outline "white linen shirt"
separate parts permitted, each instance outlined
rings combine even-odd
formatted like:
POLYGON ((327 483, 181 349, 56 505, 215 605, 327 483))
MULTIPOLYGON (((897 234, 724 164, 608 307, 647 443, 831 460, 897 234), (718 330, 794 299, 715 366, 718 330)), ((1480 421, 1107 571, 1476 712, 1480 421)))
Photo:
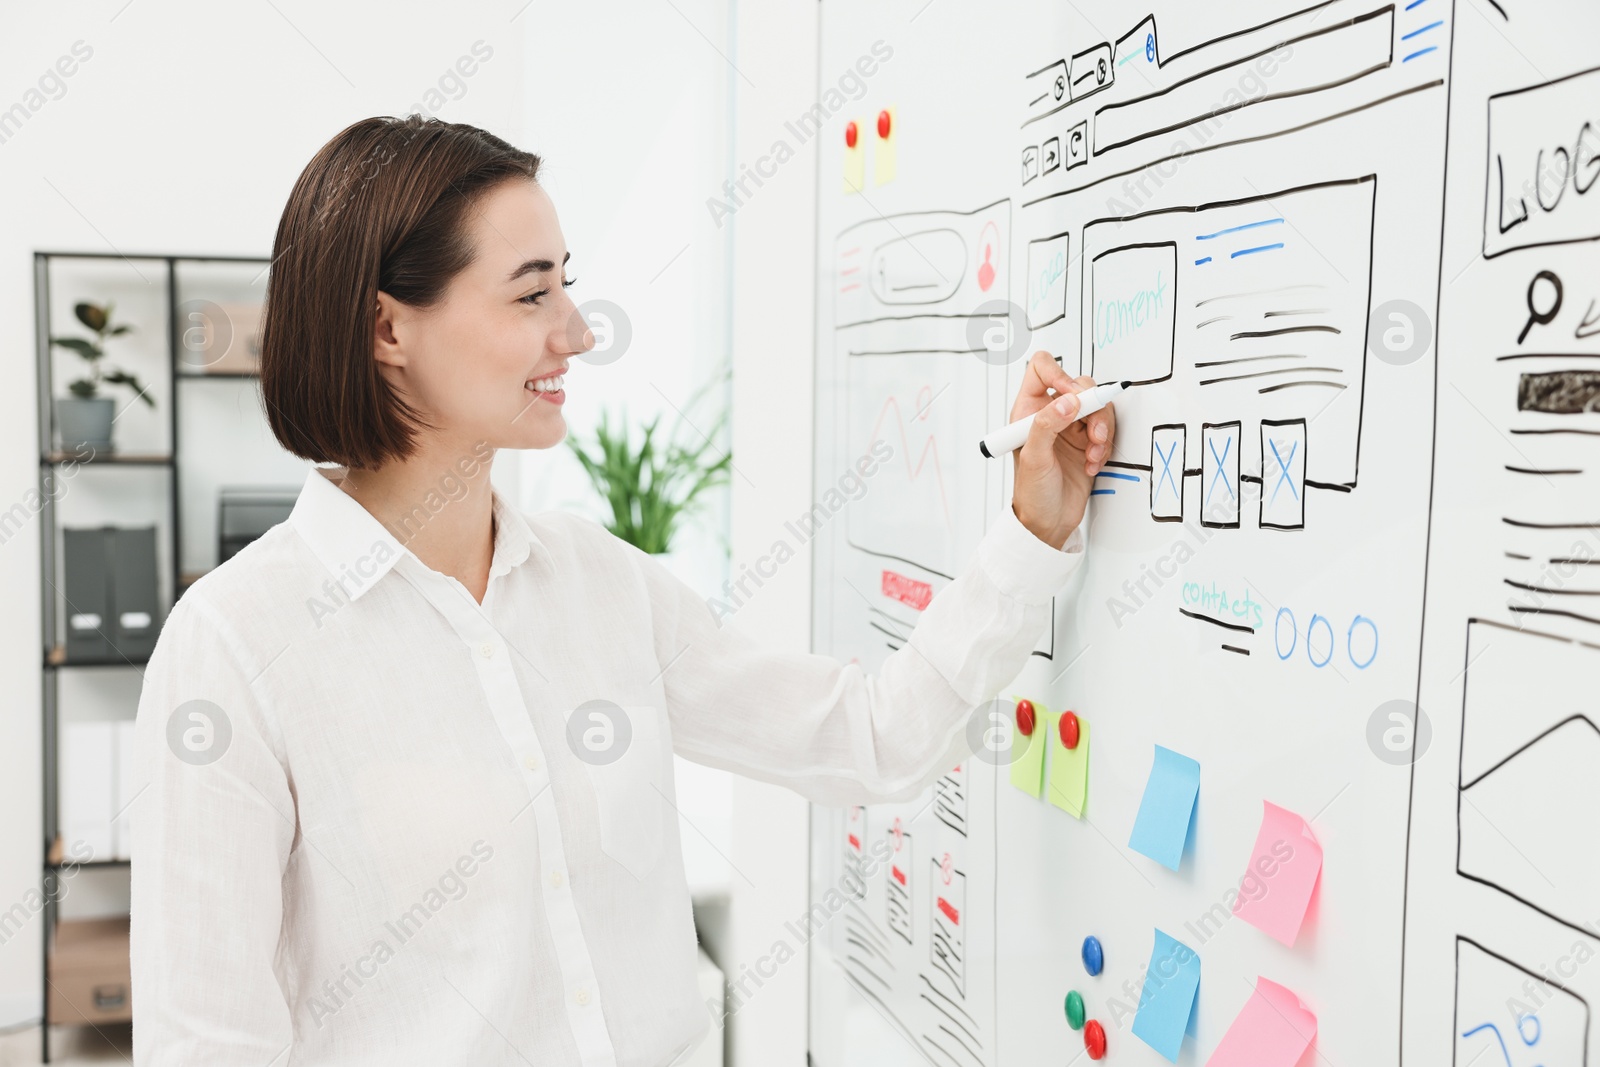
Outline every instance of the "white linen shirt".
POLYGON ((696 936, 681 856, 670 753, 790 788, 830 806, 910 799, 968 754, 968 716, 1017 675, 1048 620, 1050 601, 1083 557, 1080 531, 1057 552, 1003 509, 966 570, 930 601, 908 642, 873 675, 824 655, 769 650, 716 617, 701 596, 654 559, 587 519, 554 511, 525 517, 494 493, 496 531, 487 592, 481 606, 457 580, 427 568, 355 500, 314 468, 289 518, 194 584, 174 606, 148 664, 137 714, 139 854, 132 866, 131 950, 137 1067, 446 1064, 667 1065, 687 1055, 710 1031, 711 1013, 698 1001, 696 936), (619 706, 631 739, 614 763, 597 764, 580 705, 597 700, 619 706))

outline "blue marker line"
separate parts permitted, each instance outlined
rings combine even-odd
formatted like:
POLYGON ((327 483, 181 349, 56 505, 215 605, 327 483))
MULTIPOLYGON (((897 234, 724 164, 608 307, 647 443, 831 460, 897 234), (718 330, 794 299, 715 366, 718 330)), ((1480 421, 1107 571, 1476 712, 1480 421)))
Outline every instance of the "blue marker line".
POLYGON ((1426 0, 1411 0, 1404 9, 1405 11, 1409 11, 1421 5, 1426 0))
POLYGON ((1223 235, 1269 225, 1284 223, 1284 219, 1280 217, 1258 221, 1222 229, 1213 233, 1197 236, 1196 240, 1208 240, 1223 235))
POLYGON ((1443 20, 1439 20, 1404 35, 1400 38, 1402 41, 1409 40, 1433 29, 1437 28, 1443 25, 1443 20))
POLYGON ((1093 489, 1090 493, 1091 496, 1098 495, 1115 495, 1117 490, 1111 489, 1093 489))
POLYGON ((1402 61, 1403 63, 1438 50, 1436 46, 1431 46, 1417 51, 1405 56, 1402 61))
POLYGON ((1202 265, 1212 261, 1212 257, 1208 256, 1195 260, 1194 262, 1196 266, 1202 265))
POLYGON ((1119 472, 1103 471, 1096 474, 1096 478, 1112 478, 1136 482, 1142 480, 1137 476, 1119 472))
POLYGON ((1231 253, 1230 258, 1237 258, 1241 256, 1278 249, 1282 249, 1285 245, 1281 242, 1244 249, 1231 253))

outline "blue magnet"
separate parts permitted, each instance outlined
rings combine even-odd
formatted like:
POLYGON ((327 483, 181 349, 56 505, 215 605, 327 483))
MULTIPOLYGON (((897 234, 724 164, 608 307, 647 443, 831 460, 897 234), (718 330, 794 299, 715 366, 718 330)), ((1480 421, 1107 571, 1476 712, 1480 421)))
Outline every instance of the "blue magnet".
POLYGON ((1097 976, 1102 972, 1104 961, 1103 950, 1101 944, 1096 937, 1090 936, 1085 938, 1082 949, 1082 958, 1087 973, 1092 976, 1097 976))

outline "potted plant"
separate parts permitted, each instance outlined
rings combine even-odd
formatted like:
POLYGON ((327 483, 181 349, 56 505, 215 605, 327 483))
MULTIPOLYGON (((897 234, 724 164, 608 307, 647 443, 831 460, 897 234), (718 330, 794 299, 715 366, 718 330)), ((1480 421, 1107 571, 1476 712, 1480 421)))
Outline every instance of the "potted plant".
POLYGON ((51 344, 74 351, 88 364, 88 374, 68 383, 69 396, 56 398, 56 416, 63 449, 72 450, 87 446, 97 451, 112 451, 112 423, 115 415, 113 398, 99 396, 101 384, 127 385, 135 390, 135 395, 154 408, 154 401, 136 377, 126 371, 102 365, 107 339, 131 332, 131 325, 112 323, 113 301, 102 306, 88 302, 79 302, 74 307, 75 317, 94 334, 94 340, 66 337, 51 337, 51 344))
POLYGON ((650 554, 667 554, 683 519, 692 513, 706 491, 727 480, 731 466, 731 451, 715 459, 715 441, 728 421, 725 411, 697 443, 686 444, 679 440, 679 423, 665 441, 659 440, 660 414, 644 425, 641 441, 634 447, 625 412, 618 427, 613 427, 609 412, 603 412, 592 442, 569 435, 567 441, 598 493, 610 507, 611 519, 604 524, 612 533, 650 554))

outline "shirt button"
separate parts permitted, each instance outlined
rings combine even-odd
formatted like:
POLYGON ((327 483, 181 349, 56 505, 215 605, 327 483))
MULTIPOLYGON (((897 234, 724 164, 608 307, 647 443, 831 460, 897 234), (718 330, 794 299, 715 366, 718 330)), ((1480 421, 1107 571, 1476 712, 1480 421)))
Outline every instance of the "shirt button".
POLYGON ((479 650, 482 656, 486 659, 492 658, 494 651, 494 646, 490 643, 486 642, 480 646, 479 650))
POLYGON ((549 876, 549 882, 552 887, 559 888, 563 885, 564 879, 561 870, 553 870, 549 876))
POLYGON ((537 770, 539 767, 539 761, 537 757, 532 755, 525 756, 524 762, 526 767, 531 770, 537 770))
POLYGON ((587 988, 579 987, 575 993, 575 1001, 580 1005, 588 1005, 590 997, 587 988))

